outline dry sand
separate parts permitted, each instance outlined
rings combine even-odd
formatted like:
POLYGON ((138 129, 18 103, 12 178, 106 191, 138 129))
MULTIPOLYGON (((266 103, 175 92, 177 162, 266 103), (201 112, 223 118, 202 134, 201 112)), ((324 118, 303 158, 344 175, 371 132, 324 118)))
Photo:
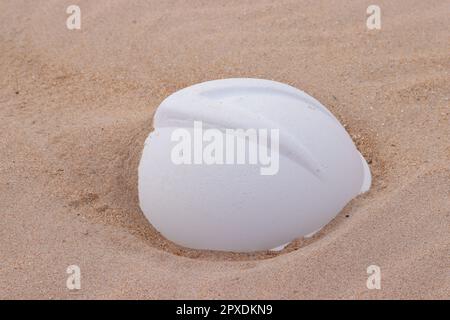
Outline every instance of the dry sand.
POLYGON ((450 228, 449 33, 449 1, 376 1, 382 10, 382 30, 369 32, 366 27, 366 8, 374 1, 241 1, 91 1, 76 1, 82 11, 82 29, 70 31, 65 27, 67 1, 0 1, 0 298, 296 298, 450 298, 449 258, 450 228), (151 115, 162 100, 176 90, 198 82, 226 77, 257 77, 285 82, 306 91, 324 104, 343 122, 370 163, 374 178, 372 190, 351 202, 337 218, 312 239, 306 242, 299 240, 278 255, 269 253, 241 254, 206 252, 183 249, 165 240, 147 223, 138 206, 136 169, 144 139, 151 129, 151 115), (66 267, 72 263, 81 267, 81 291, 69 291, 66 287, 66 267), (380 266, 382 274, 382 290, 368 290, 366 268, 372 264, 380 266))

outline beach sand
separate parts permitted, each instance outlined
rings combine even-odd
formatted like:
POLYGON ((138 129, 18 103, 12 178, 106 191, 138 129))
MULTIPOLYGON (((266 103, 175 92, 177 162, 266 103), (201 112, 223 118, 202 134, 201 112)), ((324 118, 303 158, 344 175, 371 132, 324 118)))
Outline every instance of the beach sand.
POLYGON ((0 1, 0 299, 163 298, 267 298, 271 299, 336 298, 376 299, 381 298, 449 298, 450 207, 449 36, 450 25, 448 1, 376 1, 381 8, 382 30, 368 30, 366 9, 373 1, 306 1, 292 0, 270 1, 132 1, 76 1, 81 9, 81 30, 68 30, 66 9, 71 3, 63 1, 0 1), (199 251, 182 248, 166 240, 147 222, 139 208, 137 194, 137 167, 144 140, 150 131, 153 113, 163 99, 178 89, 203 81, 230 77, 249 77, 270 79, 290 84, 317 98, 341 120, 370 164, 373 176, 371 191, 354 200, 323 230, 307 241, 299 239, 279 254, 266 252, 242 254, 199 251), (66 287, 68 265, 78 265, 81 270, 81 289, 72 291, 66 287), (367 269, 372 264, 381 268, 381 290, 370 290, 366 287, 367 269))

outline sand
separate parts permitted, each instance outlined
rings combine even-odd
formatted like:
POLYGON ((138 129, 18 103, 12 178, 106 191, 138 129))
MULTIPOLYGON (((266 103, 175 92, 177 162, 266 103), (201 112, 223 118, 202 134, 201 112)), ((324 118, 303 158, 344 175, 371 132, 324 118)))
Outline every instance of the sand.
POLYGON ((360 299, 393 298, 450 298, 449 258, 450 228, 449 30, 450 26, 448 1, 377 1, 382 11, 382 30, 367 30, 366 9, 373 1, 147 1, 76 1, 82 12, 81 30, 68 30, 65 26, 67 1, 22 1, 0 1, 0 298, 24 299, 137 298, 271 298, 278 299, 353 298, 360 299), (185 249, 167 241, 150 226, 139 209, 137 194, 137 166, 144 139, 151 130, 152 114, 163 99, 174 91, 198 82, 229 77, 257 77, 288 83, 305 91, 323 103, 343 122, 369 163, 374 177, 370 192, 354 200, 315 237, 307 241, 299 239, 279 254, 264 252, 249 254, 220 253, 185 249), (73 263, 81 268, 81 290, 70 291, 66 286, 66 268, 73 263), (367 267, 373 264, 381 267, 381 290, 370 290, 366 287, 367 267))

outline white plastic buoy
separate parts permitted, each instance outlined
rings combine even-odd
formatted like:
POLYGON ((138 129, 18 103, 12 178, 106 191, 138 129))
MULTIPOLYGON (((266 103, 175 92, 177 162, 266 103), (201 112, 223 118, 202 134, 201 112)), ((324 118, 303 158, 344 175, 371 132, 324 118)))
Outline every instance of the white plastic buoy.
POLYGON ((151 224, 169 240, 188 248, 244 252, 280 248, 296 238, 313 234, 336 216, 351 199, 370 188, 371 176, 368 165, 339 121, 319 102, 305 93, 286 84, 260 79, 224 79, 197 84, 181 90, 166 98, 157 109, 153 122, 154 130, 146 140, 139 168, 139 198, 141 209, 151 224))

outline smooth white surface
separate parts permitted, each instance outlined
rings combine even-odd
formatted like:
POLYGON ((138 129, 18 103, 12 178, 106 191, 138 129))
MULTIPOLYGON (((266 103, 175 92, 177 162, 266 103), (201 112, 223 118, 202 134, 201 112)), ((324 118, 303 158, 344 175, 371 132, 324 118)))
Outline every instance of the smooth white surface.
POLYGON ((176 92, 162 102, 154 117, 154 130, 146 140, 139 168, 139 196, 141 209, 152 225, 167 238, 182 246, 199 249, 234 251, 255 251, 280 247, 296 238, 310 234, 320 229, 336 216, 351 199, 370 188, 370 169, 345 130, 335 117, 319 102, 302 91, 281 83, 258 79, 226 79, 201 83, 176 92), (182 127, 192 132, 193 121, 201 121, 211 128, 263 128, 280 130, 279 173, 272 176, 261 176, 258 166, 248 164, 240 165, 175 165, 170 158, 171 150, 175 143, 171 141, 171 134, 174 129, 182 127))

